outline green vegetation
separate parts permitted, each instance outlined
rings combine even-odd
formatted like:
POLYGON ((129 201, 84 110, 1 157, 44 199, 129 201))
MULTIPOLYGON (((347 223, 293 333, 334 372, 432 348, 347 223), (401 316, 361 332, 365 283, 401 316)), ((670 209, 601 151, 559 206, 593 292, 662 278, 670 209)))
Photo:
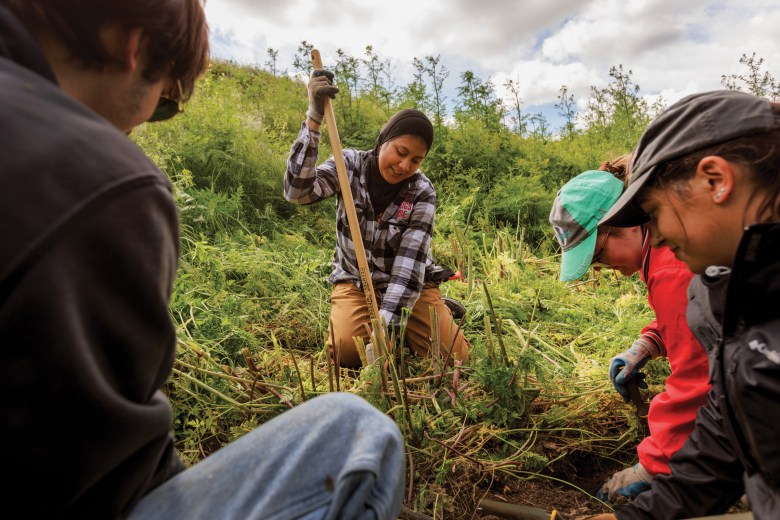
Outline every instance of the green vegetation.
MULTIPOLYGON (((578 173, 628 151, 657 107, 646 107, 628 73, 619 65, 608 72, 612 80, 606 89, 593 88, 588 112, 576 116, 584 129, 575 128, 571 101, 564 86, 559 97, 568 122, 557 139, 537 116, 523 114, 519 104, 510 112, 497 101, 492 85, 464 72, 453 119, 445 114, 440 84, 450 75, 435 56, 415 60, 416 80, 403 88, 390 88, 383 61, 369 47, 363 60, 341 54, 335 68, 343 82, 335 107, 343 147, 369 148, 383 123, 398 107, 423 107, 438 124, 436 143, 424 166, 440 195, 433 249, 438 263, 460 270, 465 277, 442 285, 442 292, 463 302, 468 310, 462 326, 473 346, 473 360, 466 366, 443 369, 442 357, 422 360, 401 352, 393 362, 356 371, 334 370, 324 349, 331 289, 327 282, 335 242, 334 203, 301 208, 283 200, 282 185, 286 156, 301 124, 307 101, 304 83, 278 76, 274 49, 269 49, 271 72, 215 61, 181 117, 140 128, 133 138, 172 179, 181 219, 181 261, 170 310, 178 327, 179 353, 167 388, 175 408, 174 428, 183 458, 191 464, 285 410, 318 394, 336 390, 358 393, 395 419, 407 439, 409 470, 407 505, 418 511, 455 518, 467 515, 497 479, 549 479, 572 487, 604 461, 630 462, 644 426, 611 388, 606 374, 609 357, 629 345, 652 316, 641 281, 608 273, 591 273, 580 283, 565 285, 557 280, 559 253, 546 219, 557 188, 578 173), (361 63, 370 73, 360 78, 361 63)), ((660 391, 669 368, 656 361, 649 376, 652 392, 660 391)), ((306 68, 307 43, 302 42, 300 68, 306 68)), ((330 155, 325 137, 320 159, 330 155)))

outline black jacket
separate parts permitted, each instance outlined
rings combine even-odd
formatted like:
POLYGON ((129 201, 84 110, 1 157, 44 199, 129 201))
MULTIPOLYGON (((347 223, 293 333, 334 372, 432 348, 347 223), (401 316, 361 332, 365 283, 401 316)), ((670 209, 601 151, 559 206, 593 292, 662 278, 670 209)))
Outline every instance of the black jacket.
POLYGON ((123 133, 58 88, 53 72, 32 38, 7 9, 0 6, 0 321, 0 462, 5 478, 3 508, 25 518, 122 518, 146 492, 184 468, 173 447, 170 404, 160 389, 166 383, 175 355, 175 331, 167 310, 177 262, 178 226, 176 209, 167 179, 123 133))
POLYGON ((700 409, 694 431, 686 444, 671 460, 672 476, 659 476, 654 480, 651 490, 639 496, 631 505, 617 509, 618 519, 652 518, 657 519, 689 518, 725 512, 745 492, 756 520, 780 519, 780 224, 753 225, 745 231, 732 271, 709 267, 707 274, 695 278, 689 289, 688 319, 690 327, 709 352, 712 388, 706 405, 700 409))

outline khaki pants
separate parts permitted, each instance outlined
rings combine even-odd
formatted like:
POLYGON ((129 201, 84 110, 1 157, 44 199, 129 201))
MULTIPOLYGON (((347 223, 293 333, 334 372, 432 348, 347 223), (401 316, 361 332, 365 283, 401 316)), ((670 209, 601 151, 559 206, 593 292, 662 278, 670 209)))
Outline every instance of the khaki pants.
MULTIPOLYGON (((335 349, 341 366, 354 368, 362 366, 353 337, 362 337, 365 344, 369 342, 366 325, 371 326, 367 303, 361 290, 353 282, 343 282, 335 285, 331 298, 332 307, 330 317, 330 323, 326 343, 330 345, 332 336, 336 343, 335 349)), ((451 312, 442 299, 438 287, 432 284, 425 286, 409 317, 406 328, 404 344, 409 346, 420 356, 427 356, 431 348, 431 307, 435 308, 437 313, 441 356, 446 357, 457 328, 451 312)), ((459 329, 454 342, 451 359, 458 359, 467 362, 470 345, 459 329)))

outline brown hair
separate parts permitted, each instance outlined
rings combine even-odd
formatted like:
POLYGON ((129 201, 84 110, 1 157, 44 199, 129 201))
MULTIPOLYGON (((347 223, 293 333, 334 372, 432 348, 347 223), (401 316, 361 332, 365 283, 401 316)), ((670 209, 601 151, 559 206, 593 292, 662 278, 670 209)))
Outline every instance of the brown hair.
MULTIPOLYGON (((692 178, 701 159, 707 156, 718 156, 741 167, 750 177, 754 185, 761 188, 761 194, 764 198, 758 210, 758 215, 774 221, 780 219, 780 129, 767 132, 744 136, 716 145, 695 151, 681 158, 672 160, 662 165, 658 172, 648 183, 645 188, 668 188, 683 192, 684 188, 681 182, 692 178)), ((776 119, 780 125, 780 103, 772 103, 771 107, 776 119)), ((758 189, 751 196, 759 196, 758 189)))
MULTIPOLYGON (((633 153, 627 153, 609 161, 605 161, 599 166, 598 170, 608 172, 624 183, 624 190, 628 183, 631 172, 631 162, 633 158, 633 153)), ((623 236, 628 234, 629 228, 625 228, 602 226, 601 230, 609 229, 609 233, 613 236, 623 236)))
MULTIPOLYGON (((167 75, 181 82, 182 91, 185 101, 193 93, 195 80, 208 67, 208 31, 201 0, 0 0, 0 4, 10 9, 35 36, 48 35, 54 37, 68 49, 72 56, 86 67, 100 69, 116 61, 100 40, 100 29, 108 25, 115 24, 127 29, 141 28, 143 32, 147 65, 143 73, 148 80, 155 81, 167 75)), ((176 100, 179 96, 178 87, 168 94, 176 100)))
POLYGON ((631 168, 630 170, 631 161, 633 157, 633 153, 626 153, 610 161, 606 161, 599 166, 599 170, 612 173, 616 178, 624 182, 624 187, 626 186, 630 177, 631 168))

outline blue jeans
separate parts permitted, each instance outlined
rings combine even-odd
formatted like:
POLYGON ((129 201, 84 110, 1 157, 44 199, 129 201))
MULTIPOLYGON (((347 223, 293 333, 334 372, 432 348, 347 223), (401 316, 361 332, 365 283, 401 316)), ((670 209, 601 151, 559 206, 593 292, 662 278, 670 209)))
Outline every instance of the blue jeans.
POLYGON ((357 520, 396 519, 402 503, 405 478, 404 444, 399 429, 394 422, 361 398, 349 393, 330 393, 310 400, 278 416, 223 448, 154 489, 142 499, 129 516, 130 520, 150 519, 267 520, 300 519, 353 519, 357 520))

